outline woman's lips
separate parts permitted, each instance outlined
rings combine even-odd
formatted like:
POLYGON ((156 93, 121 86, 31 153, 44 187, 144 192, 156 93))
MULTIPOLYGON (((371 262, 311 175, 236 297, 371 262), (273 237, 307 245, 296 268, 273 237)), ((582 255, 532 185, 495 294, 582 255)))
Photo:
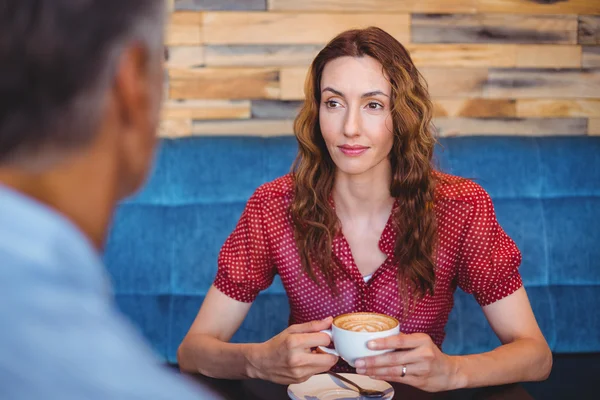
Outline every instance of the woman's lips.
POLYGON ((356 145, 352 146, 348 145, 344 145, 342 146, 338 146, 338 147, 342 153, 348 156, 355 157, 355 156, 359 156, 365 152, 368 148, 368 147, 356 145))

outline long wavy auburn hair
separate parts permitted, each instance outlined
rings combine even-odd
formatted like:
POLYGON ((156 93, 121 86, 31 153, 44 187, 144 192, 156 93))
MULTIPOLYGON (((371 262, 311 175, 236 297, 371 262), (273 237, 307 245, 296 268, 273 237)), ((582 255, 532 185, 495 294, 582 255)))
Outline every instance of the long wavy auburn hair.
POLYGON ((408 52, 399 42, 386 32, 374 26, 366 29, 346 31, 338 35, 321 50, 312 63, 305 85, 305 101, 294 123, 294 130, 299 146, 298 154, 292 168, 294 180, 294 194, 290 209, 296 241, 304 271, 319 285, 316 270, 320 270, 330 288, 337 294, 334 280, 336 265, 332 257, 332 242, 340 227, 340 223, 329 201, 334 185, 336 167, 326 147, 319 124, 319 108, 321 100, 321 77, 327 62, 343 56, 358 57, 370 56, 381 64, 385 75, 391 83, 391 116, 393 120, 393 146, 389 156, 392 170, 392 178, 389 188, 398 205, 392 219, 398 233, 395 245, 395 262, 398 266, 399 295, 405 305, 410 305, 428 293, 432 294, 435 282, 435 249, 437 241, 437 225, 433 206, 436 182, 439 176, 432 167, 432 159, 435 142, 431 125, 433 107, 424 80, 414 65, 408 52))

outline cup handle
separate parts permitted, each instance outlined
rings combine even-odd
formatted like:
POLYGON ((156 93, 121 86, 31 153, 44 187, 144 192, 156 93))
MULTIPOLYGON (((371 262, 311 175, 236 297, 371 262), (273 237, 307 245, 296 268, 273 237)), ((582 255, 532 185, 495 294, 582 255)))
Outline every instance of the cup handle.
MULTIPOLYGON (((328 348, 323 346, 318 346, 318 350, 319 350, 325 353, 330 354, 335 356, 340 357, 339 352, 338 354, 337 350, 328 348)), ((323 330, 319 332, 329 335, 330 338, 332 338, 332 331, 330 330, 323 330)))

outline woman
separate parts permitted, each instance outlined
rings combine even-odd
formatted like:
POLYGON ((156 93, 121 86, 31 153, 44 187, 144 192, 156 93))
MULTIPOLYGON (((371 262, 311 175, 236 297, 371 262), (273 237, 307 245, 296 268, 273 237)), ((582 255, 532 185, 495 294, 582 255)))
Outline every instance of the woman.
POLYGON ((545 379, 551 370, 552 356, 535 319, 517 269, 521 259, 519 250, 498 224, 489 195, 476 183, 434 171, 431 161, 435 142, 430 127, 432 107, 425 85, 404 46, 379 28, 346 31, 331 41, 314 60, 305 86, 306 100, 294 124, 299 151, 292 173, 260 187, 250 199, 237 227, 220 251, 218 275, 178 353, 181 369, 224 378, 256 377, 282 383, 304 381, 314 374, 329 370, 337 361, 334 356, 310 352, 313 347, 329 344, 329 336, 318 332, 329 327, 333 316, 348 312, 371 311, 395 316, 400 320, 403 334, 374 342, 373 348, 402 350, 358 361, 356 372, 389 381, 398 381, 431 391, 545 379), (440 351, 456 285, 474 295, 503 345, 485 354, 449 357, 440 351), (257 294, 270 285, 276 272, 280 275, 291 305, 291 327, 263 344, 232 344, 228 342, 242 322, 257 294))

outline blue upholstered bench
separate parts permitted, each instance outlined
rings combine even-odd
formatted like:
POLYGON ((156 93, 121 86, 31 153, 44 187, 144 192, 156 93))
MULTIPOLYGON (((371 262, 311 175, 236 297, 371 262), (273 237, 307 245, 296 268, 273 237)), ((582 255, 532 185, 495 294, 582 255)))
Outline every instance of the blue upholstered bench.
MULTIPOLYGON (((219 249, 235 225, 249 197, 258 186, 288 172, 296 151, 295 139, 291 137, 273 138, 203 137, 162 141, 155 168, 149 183, 142 192, 122 204, 117 212, 106 249, 105 260, 112 278, 119 307, 137 326, 164 360, 174 363, 178 345, 189 327, 215 275, 219 249)), ((560 353, 600 351, 600 137, 466 137, 442 139, 436 154, 438 163, 444 171, 474 179, 491 194, 501 224, 523 252, 521 271, 536 317, 553 351, 560 353)), ((498 342, 473 298, 458 290, 455 296, 456 303, 448 324, 444 350, 451 354, 481 352, 496 346, 498 342)), ((276 279, 275 283, 258 297, 248 317, 234 337, 237 342, 266 340, 286 327, 289 311, 286 296, 280 281, 276 279)))

